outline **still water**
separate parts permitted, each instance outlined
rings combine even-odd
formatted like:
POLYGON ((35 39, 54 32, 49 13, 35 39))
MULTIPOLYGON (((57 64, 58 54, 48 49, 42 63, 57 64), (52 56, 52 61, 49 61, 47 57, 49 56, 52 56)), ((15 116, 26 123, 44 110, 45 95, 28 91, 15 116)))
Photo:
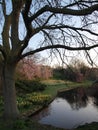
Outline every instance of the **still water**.
POLYGON ((58 95, 52 103, 46 108, 34 117, 35 120, 35 118, 40 122, 38 123, 45 124, 55 126, 61 128, 65 128, 70 129, 75 128, 81 125, 83 125, 87 123, 96 122, 98 122, 98 87, 92 87, 87 89, 79 88, 68 91, 60 93, 58 95))

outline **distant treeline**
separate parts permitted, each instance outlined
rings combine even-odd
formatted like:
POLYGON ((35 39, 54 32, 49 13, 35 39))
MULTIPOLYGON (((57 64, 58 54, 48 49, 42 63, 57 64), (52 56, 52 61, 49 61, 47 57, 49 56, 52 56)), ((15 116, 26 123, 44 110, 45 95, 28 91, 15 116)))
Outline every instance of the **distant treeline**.
POLYGON ((37 64, 34 60, 30 59, 24 59, 22 62, 21 60, 17 68, 17 73, 16 77, 19 78, 29 79, 30 80, 38 78, 41 79, 47 79, 51 78, 58 79, 74 81, 81 82, 84 80, 96 80, 98 77, 98 68, 93 68, 88 66, 84 63, 78 60, 74 60, 68 65, 66 66, 68 67, 58 67, 52 68, 49 66, 48 66, 41 64, 37 64))

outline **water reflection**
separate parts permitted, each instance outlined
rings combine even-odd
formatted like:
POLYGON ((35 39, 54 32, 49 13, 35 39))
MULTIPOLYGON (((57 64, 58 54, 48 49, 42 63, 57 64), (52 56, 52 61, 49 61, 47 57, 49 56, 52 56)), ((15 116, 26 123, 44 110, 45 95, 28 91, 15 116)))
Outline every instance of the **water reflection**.
POLYGON ((70 129, 86 123, 90 123, 95 121, 98 122, 98 87, 92 87, 87 89, 81 88, 73 89, 66 92, 59 93, 57 97, 47 108, 42 111, 37 115, 33 118, 35 119, 36 118, 41 123, 55 126, 63 128, 67 128, 70 129))
POLYGON ((67 101, 70 105, 72 109, 76 109, 77 110, 83 107, 86 107, 88 102, 88 97, 85 89, 83 88, 76 88, 78 89, 74 89, 64 92, 58 94, 58 97, 62 97, 63 99, 67 100, 67 101))

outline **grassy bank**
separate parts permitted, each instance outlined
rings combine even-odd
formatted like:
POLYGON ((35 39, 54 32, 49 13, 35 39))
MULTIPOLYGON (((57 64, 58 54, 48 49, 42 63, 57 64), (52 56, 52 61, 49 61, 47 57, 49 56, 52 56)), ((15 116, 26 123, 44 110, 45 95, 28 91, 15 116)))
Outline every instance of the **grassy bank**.
POLYGON ((81 82, 81 83, 67 81, 57 80, 44 80, 46 81, 41 81, 48 86, 47 87, 45 90, 46 91, 41 92, 44 94, 48 94, 52 96, 52 97, 56 95, 58 91, 64 91, 74 88, 84 86, 82 87, 87 87, 91 86, 92 82, 90 81, 81 82))

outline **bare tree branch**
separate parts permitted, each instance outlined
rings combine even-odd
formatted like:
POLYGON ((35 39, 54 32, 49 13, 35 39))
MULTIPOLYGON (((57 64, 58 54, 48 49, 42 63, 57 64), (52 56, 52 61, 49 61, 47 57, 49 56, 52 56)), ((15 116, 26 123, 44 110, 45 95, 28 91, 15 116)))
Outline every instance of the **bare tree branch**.
POLYGON ((31 37, 32 32, 33 28, 32 30, 31 20, 30 22, 28 15, 30 8, 32 0, 26 0, 25 5, 25 7, 23 11, 22 12, 23 17, 24 21, 27 31, 28 38, 29 37, 31 37))
POLYGON ((21 56, 21 59, 29 55, 31 55, 44 50, 56 48, 61 48, 72 51, 76 51, 79 50, 77 51, 82 50, 88 50, 92 49, 96 47, 98 47, 98 44, 92 45, 93 46, 89 46, 85 47, 87 46, 79 47, 72 47, 58 44, 54 45, 51 45, 44 47, 37 48, 37 49, 26 53, 21 56))
POLYGON ((93 5, 90 7, 83 9, 79 10, 71 9, 65 7, 61 8, 50 7, 47 5, 42 8, 39 10, 33 15, 28 19, 31 21, 32 21, 39 16, 45 12, 48 12, 49 10, 49 12, 57 14, 57 13, 67 15, 80 16, 88 15, 93 13, 93 12, 98 10, 98 4, 94 4, 96 5, 93 5))
POLYGON ((50 29, 54 30, 55 29, 65 29, 63 28, 67 29, 67 28, 77 31, 77 30, 82 31, 84 31, 96 36, 98 36, 98 33, 96 33, 88 29, 82 28, 83 27, 80 28, 66 25, 52 25, 48 26, 45 26, 39 27, 35 29, 36 31, 44 29, 52 30, 50 29))

